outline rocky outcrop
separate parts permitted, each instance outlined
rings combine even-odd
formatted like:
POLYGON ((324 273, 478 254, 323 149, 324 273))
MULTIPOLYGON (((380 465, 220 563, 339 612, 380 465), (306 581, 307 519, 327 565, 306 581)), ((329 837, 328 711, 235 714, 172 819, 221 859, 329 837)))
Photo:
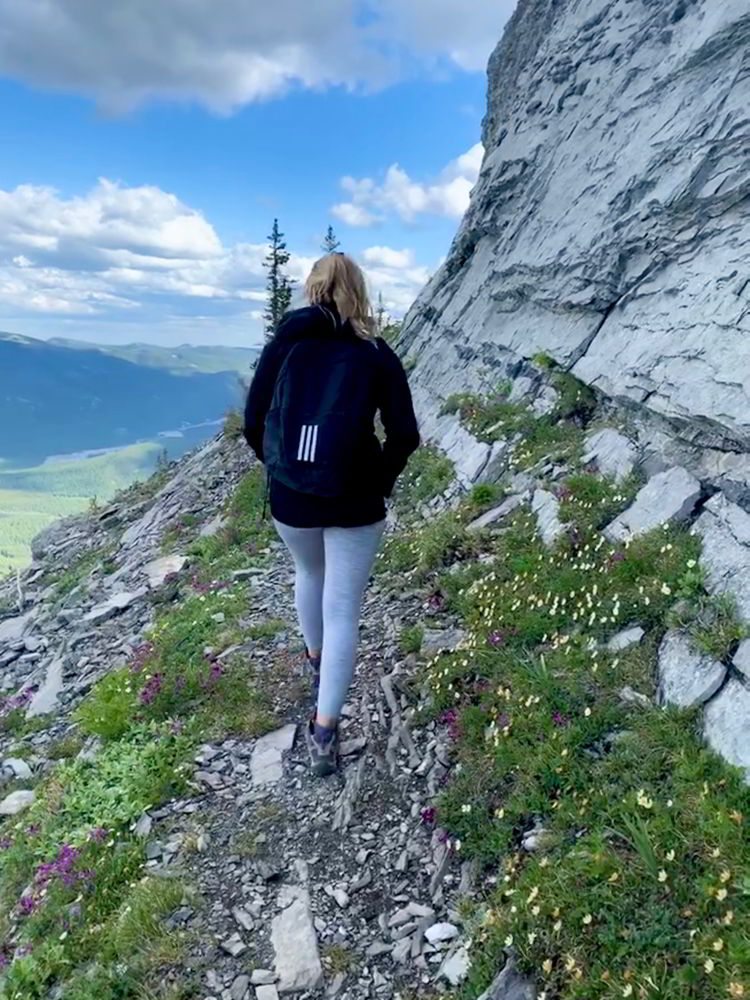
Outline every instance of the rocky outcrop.
MULTIPOLYGON (((521 373, 524 361, 544 352, 608 398, 624 404, 666 435, 659 449, 675 441, 690 452, 690 470, 719 485, 733 483, 733 501, 750 501, 750 350, 750 284, 743 263, 750 249, 750 184, 745 155, 750 143, 750 14, 745 0, 644 0, 638 4, 622 0, 522 0, 490 62, 488 111, 484 126, 485 159, 470 207, 448 257, 406 318, 401 346, 415 364, 413 379, 426 435, 444 441, 468 478, 482 465, 450 417, 438 416, 441 400, 457 391, 485 392, 521 373)), ((685 463, 683 455, 673 455, 669 464, 685 463)))

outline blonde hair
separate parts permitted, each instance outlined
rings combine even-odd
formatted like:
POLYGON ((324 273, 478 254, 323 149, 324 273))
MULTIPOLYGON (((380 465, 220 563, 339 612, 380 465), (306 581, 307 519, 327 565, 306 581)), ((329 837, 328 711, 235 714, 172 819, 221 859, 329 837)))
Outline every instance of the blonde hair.
POLYGON ((365 279, 363 272, 353 259, 342 253, 331 253, 319 259, 313 266, 305 286, 305 293, 310 305, 322 305, 333 302, 336 306, 342 321, 349 321, 357 335, 366 339, 372 339, 375 334, 375 325, 365 279))

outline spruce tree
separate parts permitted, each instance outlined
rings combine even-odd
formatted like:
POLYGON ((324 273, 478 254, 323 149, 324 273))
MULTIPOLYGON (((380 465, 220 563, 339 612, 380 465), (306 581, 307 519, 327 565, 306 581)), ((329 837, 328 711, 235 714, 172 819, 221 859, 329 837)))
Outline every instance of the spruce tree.
POLYGON ((267 337, 273 337, 285 313, 288 309, 291 301, 293 284, 285 269, 290 259, 283 233, 279 230, 278 219, 274 219, 273 229, 269 238, 269 250, 264 262, 268 275, 267 282, 268 302, 264 316, 265 322, 265 329, 267 337))
POLYGON ((332 226, 330 224, 322 245, 323 252, 328 254, 336 252, 341 245, 336 236, 332 226))
POLYGON ((376 317, 377 331, 381 336, 385 327, 386 313, 382 292, 379 292, 378 299, 378 303, 376 317))

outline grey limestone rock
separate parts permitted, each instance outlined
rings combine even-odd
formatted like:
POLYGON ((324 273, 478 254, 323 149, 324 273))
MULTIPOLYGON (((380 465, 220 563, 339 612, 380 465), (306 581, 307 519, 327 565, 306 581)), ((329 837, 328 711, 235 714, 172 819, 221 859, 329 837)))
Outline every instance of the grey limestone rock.
POLYGON ((665 523, 684 521, 690 517, 701 495, 701 487, 699 481, 682 467, 676 467, 652 477, 637 495, 632 505, 604 529, 606 534, 612 541, 621 541, 647 533, 665 523))
POLYGON ((676 630, 670 630, 664 637, 659 652, 660 695, 664 701, 681 708, 691 708, 705 703, 719 690, 724 681, 727 671, 725 666, 718 661, 697 651, 694 647, 688 635, 676 630))
POLYGON ((417 361, 411 377, 425 437, 442 441, 462 472, 469 472, 473 460, 463 441, 448 429, 457 419, 438 416, 440 401, 455 392, 478 392, 514 374, 523 360, 545 353, 601 393, 677 430, 684 440, 729 452, 746 450, 750 440, 750 284, 738 263, 750 250, 750 203, 747 198, 746 150, 750 144, 750 83, 743 60, 750 41, 750 21, 746 0, 694 0, 673 17, 677 5, 654 2, 521 0, 490 62, 487 112, 483 133, 485 157, 469 208, 447 258, 408 313, 399 344, 417 361))

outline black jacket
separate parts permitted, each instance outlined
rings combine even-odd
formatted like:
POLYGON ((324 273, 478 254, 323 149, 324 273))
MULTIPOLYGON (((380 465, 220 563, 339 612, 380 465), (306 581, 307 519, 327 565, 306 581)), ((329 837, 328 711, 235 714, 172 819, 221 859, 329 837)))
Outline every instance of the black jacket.
MULTIPOLYGON (((266 417, 271 404, 279 371, 290 349, 302 338, 346 337, 361 345, 363 364, 373 368, 376 408, 373 412, 372 436, 375 440, 375 415, 379 411, 385 436, 379 466, 354 495, 338 498, 324 498, 295 492, 278 482, 271 482, 271 509, 275 519, 295 527, 351 527, 376 522, 385 516, 384 497, 390 496, 397 478, 404 468, 409 456, 419 446, 419 434, 406 375, 398 357, 382 339, 378 339, 375 346, 357 337, 348 323, 334 325, 324 311, 316 307, 308 307, 290 312, 282 322, 276 335, 265 347, 258 362, 246 402, 244 428, 245 438, 260 460, 264 461, 263 444, 266 417)), ((335 307, 329 303, 326 308, 338 318, 335 307)))

